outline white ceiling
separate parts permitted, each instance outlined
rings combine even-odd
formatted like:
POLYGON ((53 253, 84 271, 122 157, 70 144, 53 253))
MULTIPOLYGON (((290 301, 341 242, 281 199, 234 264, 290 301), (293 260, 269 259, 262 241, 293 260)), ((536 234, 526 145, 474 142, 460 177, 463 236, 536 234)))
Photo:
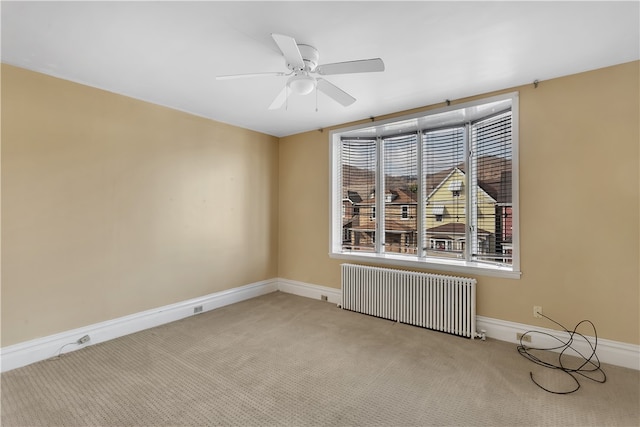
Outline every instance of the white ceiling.
POLYGON ((286 2, 1 2, 2 61, 11 64, 279 137, 475 95, 567 75, 640 59, 640 2, 430 2, 426 1, 286 2), (385 61, 385 72, 326 76, 328 80, 358 99, 352 106, 344 107, 322 94, 314 95, 291 95, 287 109, 268 110, 268 106, 284 86, 287 78, 272 76, 238 80, 216 81, 215 75, 288 70, 270 33, 285 34, 320 50, 320 64, 378 57, 385 61))

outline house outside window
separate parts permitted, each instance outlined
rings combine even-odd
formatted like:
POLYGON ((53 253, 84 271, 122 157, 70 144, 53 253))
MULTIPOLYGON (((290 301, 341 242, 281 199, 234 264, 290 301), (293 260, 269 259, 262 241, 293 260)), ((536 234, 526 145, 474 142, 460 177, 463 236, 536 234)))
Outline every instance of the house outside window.
POLYGON ((516 278, 520 275, 517 190, 518 114, 517 92, 489 99, 377 123, 333 131, 330 136, 332 177, 331 190, 332 206, 346 194, 357 200, 350 210, 353 220, 348 221, 332 208, 332 232, 330 257, 395 265, 412 266, 516 278), (341 223, 345 238, 335 237, 341 223), (364 219, 358 214, 363 208, 371 214, 364 219))

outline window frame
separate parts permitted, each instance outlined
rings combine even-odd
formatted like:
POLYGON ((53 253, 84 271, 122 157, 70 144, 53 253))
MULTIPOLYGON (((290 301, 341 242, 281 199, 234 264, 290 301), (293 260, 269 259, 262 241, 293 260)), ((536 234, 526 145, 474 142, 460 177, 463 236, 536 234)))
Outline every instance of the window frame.
MULTIPOLYGON (((511 92, 495 96, 389 119, 332 130, 329 135, 330 174, 329 178, 330 216, 329 257, 351 261, 415 268, 429 269, 447 272, 472 274, 517 279, 521 277, 520 264, 519 196, 519 92, 511 92), (479 110, 510 101, 512 114, 511 143, 512 154, 511 169, 512 207, 511 205, 512 242, 511 257, 513 262, 510 266, 488 263, 466 259, 454 259, 390 253, 381 251, 381 244, 376 244, 375 252, 356 252, 342 249, 342 220, 340 216, 342 199, 342 189, 340 179, 340 144, 342 136, 353 134, 369 134, 377 138, 391 136, 394 132, 399 133, 421 130, 421 121, 448 120, 452 117, 465 116, 479 110)), ((381 215, 377 218, 384 218, 384 198, 380 197, 377 202, 381 215)), ((381 184, 382 177, 376 172, 377 181, 381 184)), ((465 123, 473 120, 465 119, 457 123, 465 123)), ((442 122, 442 126, 450 126, 451 123, 442 122)), ((488 112, 483 117, 492 115, 488 112)), ((383 188, 377 184, 376 189, 383 188)))

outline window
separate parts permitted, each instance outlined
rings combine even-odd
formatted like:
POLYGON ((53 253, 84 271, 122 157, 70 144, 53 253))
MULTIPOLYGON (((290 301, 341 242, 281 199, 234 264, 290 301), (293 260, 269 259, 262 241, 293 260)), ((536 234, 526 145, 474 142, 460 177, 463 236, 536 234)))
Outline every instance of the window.
POLYGON ((453 198, 454 197, 460 197, 462 185, 462 181, 460 180, 452 180, 449 185, 449 189, 452 193, 453 198))
POLYGON ((444 218, 444 211, 445 207, 442 205, 437 205, 433 207, 432 213, 434 217, 436 222, 442 222, 444 218))
POLYGON ((345 259, 519 278, 519 255, 517 173, 518 111, 517 92, 485 100, 380 122, 332 131, 330 136, 332 177, 331 184, 331 256, 345 259), (347 197, 354 203, 351 213, 364 206, 370 215, 345 217, 336 206, 347 197))

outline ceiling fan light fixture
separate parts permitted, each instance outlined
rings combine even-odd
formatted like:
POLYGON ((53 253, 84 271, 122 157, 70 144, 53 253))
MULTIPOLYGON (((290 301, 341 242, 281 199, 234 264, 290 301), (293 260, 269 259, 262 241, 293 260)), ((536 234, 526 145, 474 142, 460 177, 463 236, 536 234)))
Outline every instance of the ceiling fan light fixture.
POLYGON ((305 95, 310 93, 314 90, 316 86, 316 82, 315 78, 305 74, 301 74, 293 76, 289 79, 288 84, 289 88, 294 92, 300 95, 305 95))

